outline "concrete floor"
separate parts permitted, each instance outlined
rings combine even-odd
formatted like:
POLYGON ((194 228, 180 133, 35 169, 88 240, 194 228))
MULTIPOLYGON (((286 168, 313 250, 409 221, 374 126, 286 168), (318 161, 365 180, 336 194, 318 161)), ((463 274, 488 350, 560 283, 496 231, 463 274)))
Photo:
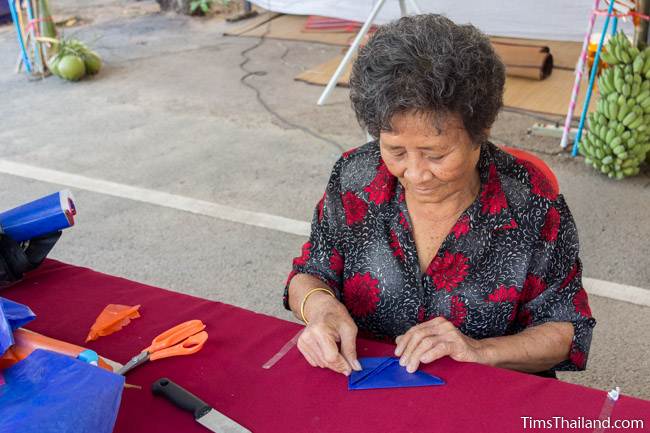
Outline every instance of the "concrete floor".
MULTIPOLYGON (((89 42, 103 58, 106 64, 99 76, 71 84, 54 77, 38 82, 13 73, 17 51, 12 27, 0 27, 0 159, 172 193, 244 209, 308 221, 340 151, 363 143, 365 139, 350 108, 347 89, 337 89, 324 108, 314 104, 323 88, 292 81, 296 74, 335 55, 341 48, 317 44, 268 40, 249 54, 248 70, 264 72, 249 78, 270 107, 284 118, 311 131, 311 135, 281 121, 260 104, 253 91, 240 83, 242 51, 257 43, 257 39, 221 36, 230 25, 217 18, 199 19, 158 13, 154 1, 98 0, 58 0, 54 11, 58 16, 79 15, 90 20, 89 24, 65 31, 89 42)), ((182 292, 230 303, 290 320, 292 316, 281 307, 281 291, 293 257, 299 253, 303 237, 75 189, 80 214, 77 227, 65 233, 52 254, 54 258, 182 292)), ((650 176, 647 170, 636 178, 617 182, 599 176, 578 159, 556 154, 559 140, 527 136, 526 131, 536 120, 526 115, 502 112, 493 130, 494 139, 535 151, 554 169, 578 225, 585 276, 650 289, 650 176)), ((605 390, 620 385, 626 394, 650 399, 650 308, 593 296, 589 299, 597 322, 587 372, 563 374, 561 379, 605 390)), ((7 208, 57 189, 56 185, 0 173, 0 208, 7 208)))

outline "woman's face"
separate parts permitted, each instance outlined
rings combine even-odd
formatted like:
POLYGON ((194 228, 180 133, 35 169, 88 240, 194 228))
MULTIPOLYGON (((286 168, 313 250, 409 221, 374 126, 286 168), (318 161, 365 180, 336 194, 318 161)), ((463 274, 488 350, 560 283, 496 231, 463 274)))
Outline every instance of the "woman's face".
POLYGON ((380 131, 380 148, 382 157, 389 171, 396 176, 405 189, 408 196, 422 203, 439 203, 454 194, 465 191, 478 183, 478 173, 476 168, 480 153, 480 146, 476 146, 471 140, 458 115, 449 115, 438 121, 439 130, 434 126, 430 116, 408 113, 395 115, 392 120, 393 131, 380 131))

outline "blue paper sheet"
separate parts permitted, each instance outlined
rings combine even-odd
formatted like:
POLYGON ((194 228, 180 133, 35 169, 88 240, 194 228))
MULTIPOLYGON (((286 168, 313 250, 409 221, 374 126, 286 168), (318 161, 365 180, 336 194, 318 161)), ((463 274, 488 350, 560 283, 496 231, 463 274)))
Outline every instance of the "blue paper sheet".
POLYGON ((0 356, 12 345, 14 344, 13 331, 29 322, 35 318, 35 315, 29 307, 9 300, 5 298, 0 297, 0 356))
POLYGON ((350 390, 372 389, 431 386, 442 385, 446 384, 443 380, 437 377, 421 371, 417 371, 413 373, 407 373, 406 368, 399 365, 399 358, 393 357, 376 357, 372 358, 358 358, 362 367, 362 371, 353 371, 349 377, 348 388, 350 390))
POLYGON ((64 355, 40 349, 37 349, 29 356, 4 371, 6 384, 0 387, 0 433, 78 433, 82 432, 105 433, 112 432, 120 403, 124 382, 124 377, 64 355))

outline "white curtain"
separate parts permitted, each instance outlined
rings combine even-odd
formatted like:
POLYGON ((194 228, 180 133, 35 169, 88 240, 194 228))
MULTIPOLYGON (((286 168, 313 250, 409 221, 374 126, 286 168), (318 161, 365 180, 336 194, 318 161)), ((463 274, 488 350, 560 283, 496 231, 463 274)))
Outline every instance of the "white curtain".
MULTIPOLYGON (((434 0, 415 0, 422 11, 443 14, 458 23, 471 23, 486 33, 491 35, 540 39, 582 41, 586 30, 590 11, 594 4, 594 0, 434 0)), ((374 4, 374 0, 251 0, 256 4, 271 11, 302 15, 320 15, 364 22, 374 4)), ((387 0, 376 21, 379 24, 398 18, 400 13, 398 0, 387 0)), ((628 35, 632 35, 632 26, 630 22, 618 24, 623 27, 628 35)), ((599 17, 593 32, 599 33, 602 29, 603 19, 599 17)), ((606 4, 601 1, 601 9, 606 4)))

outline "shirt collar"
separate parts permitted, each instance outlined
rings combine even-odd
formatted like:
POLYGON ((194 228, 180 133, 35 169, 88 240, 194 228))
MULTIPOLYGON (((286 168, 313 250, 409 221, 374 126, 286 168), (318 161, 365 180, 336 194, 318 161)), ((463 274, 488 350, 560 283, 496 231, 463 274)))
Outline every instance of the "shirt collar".
POLYGON ((489 142, 485 142, 481 147, 480 156, 477 166, 479 174, 481 185, 478 197, 469 208, 474 210, 473 215, 478 221, 478 225, 491 228, 491 230, 496 231, 512 229, 517 227, 517 223, 512 214, 507 197, 507 192, 502 181, 503 177, 498 167, 496 153, 499 152, 495 145, 489 142))

